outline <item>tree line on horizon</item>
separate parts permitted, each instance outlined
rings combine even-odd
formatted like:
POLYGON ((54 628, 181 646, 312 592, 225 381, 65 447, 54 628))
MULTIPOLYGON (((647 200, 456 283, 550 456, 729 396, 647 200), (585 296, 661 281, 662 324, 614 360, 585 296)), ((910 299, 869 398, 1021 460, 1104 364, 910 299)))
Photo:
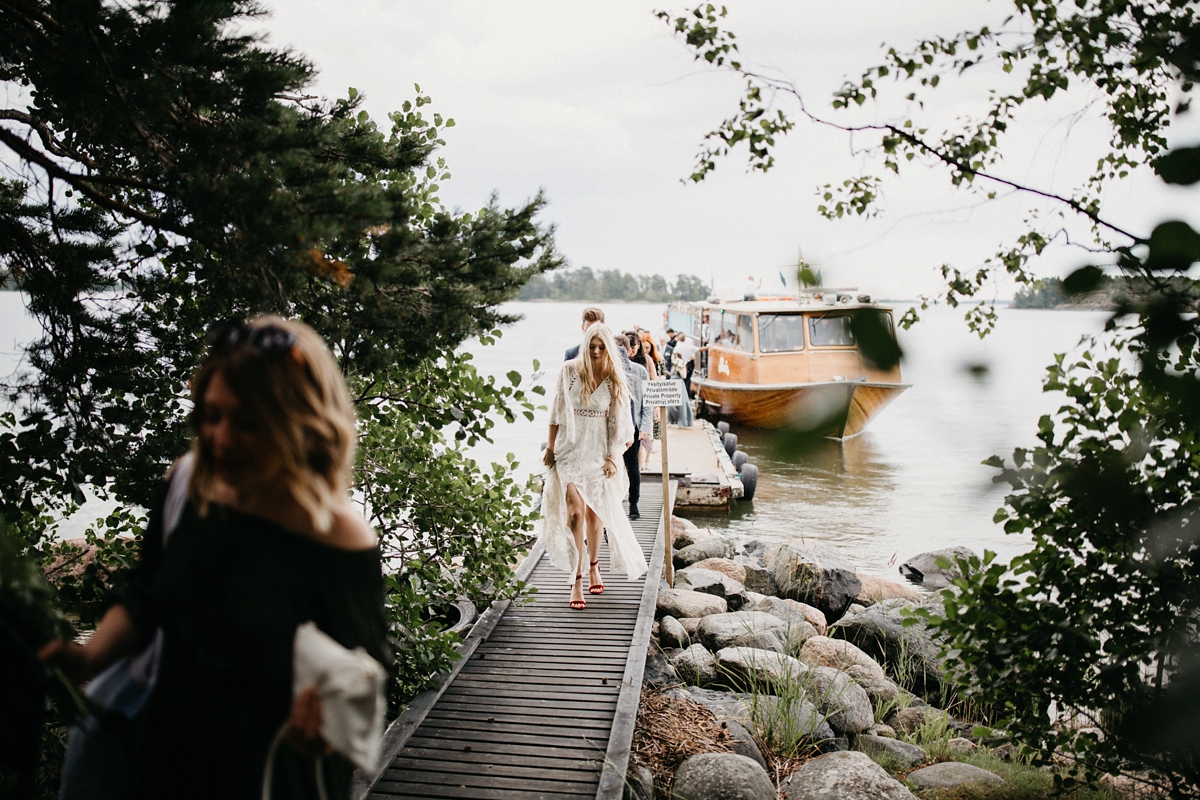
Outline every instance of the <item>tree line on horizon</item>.
POLYGON ((1059 278, 1039 279, 1015 292, 1011 307, 1019 309, 1044 309, 1064 307, 1113 310, 1131 302, 1143 301, 1153 292, 1162 290, 1164 285, 1169 285, 1172 290, 1183 295, 1196 291, 1197 282, 1185 276, 1175 276, 1157 280, 1153 285, 1144 278, 1136 277, 1100 275, 1093 289, 1083 292, 1076 291, 1069 283, 1059 278))
POLYGON ((711 294, 710 284, 696 275, 677 275, 672 284, 663 275, 636 275, 615 270, 594 271, 585 266, 577 269, 533 276, 523 287, 517 299, 524 301, 538 300, 667 302, 673 300, 703 300, 711 294))

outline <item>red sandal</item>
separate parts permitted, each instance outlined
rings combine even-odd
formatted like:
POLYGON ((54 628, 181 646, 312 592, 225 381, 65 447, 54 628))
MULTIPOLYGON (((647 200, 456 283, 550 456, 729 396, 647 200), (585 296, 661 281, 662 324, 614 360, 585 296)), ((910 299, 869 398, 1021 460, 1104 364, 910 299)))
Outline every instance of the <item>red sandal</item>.
MULTIPOLYGON (((586 608, 586 601, 581 599, 577 601, 573 599, 569 601, 569 606, 573 609, 578 610, 582 610, 586 608)), ((582 578, 582 574, 577 574, 576 578, 576 582, 581 584, 582 578)))
MULTIPOLYGON (((589 585, 589 594, 598 595, 604 593, 604 587, 603 583, 589 585)), ((597 560, 590 562, 590 566, 594 567, 599 564, 599 558, 597 560)))

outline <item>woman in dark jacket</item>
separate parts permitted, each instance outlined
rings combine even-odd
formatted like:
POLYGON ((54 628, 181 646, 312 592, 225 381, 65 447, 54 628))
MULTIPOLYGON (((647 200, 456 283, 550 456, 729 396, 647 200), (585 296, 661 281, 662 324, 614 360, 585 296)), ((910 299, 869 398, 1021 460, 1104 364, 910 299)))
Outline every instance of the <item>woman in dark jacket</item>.
POLYGON ((388 663, 380 553, 377 536, 348 498, 356 435, 353 409, 341 372, 319 336, 303 324, 270 317, 216 326, 210 333, 211 351, 192 380, 193 470, 184 512, 164 545, 162 502, 153 508, 134 579, 85 645, 57 642, 44 647, 42 660, 57 659, 77 680, 87 680, 122 656, 139 651, 161 628, 163 646, 157 682, 144 710, 136 760, 138 797, 261 797, 264 766, 270 745, 278 730, 292 747, 280 747, 274 761, 273 798, 317 798, 317 775, 322 772, 327 797, 346 797, 353 767, 335 754, 317 771, 315 758, 329 754, 321 736, 321 704, 311 688, 292 698, 292 644, 297 625, 309 621, 347 648, 362 647, 379 662, 388 663))

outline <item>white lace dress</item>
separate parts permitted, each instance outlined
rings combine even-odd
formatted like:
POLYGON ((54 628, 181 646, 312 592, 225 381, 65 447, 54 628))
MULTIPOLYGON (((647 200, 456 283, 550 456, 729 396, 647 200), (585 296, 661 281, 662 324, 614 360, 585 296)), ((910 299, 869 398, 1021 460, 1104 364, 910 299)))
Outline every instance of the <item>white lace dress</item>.
POLYGON ((560 371, 550 412, 550 424, 558 426, 555 444, 555 465, 549 468, 543 489, 542 512, 538 541, 543 544, 552 564, 573 577, 580 571, 587 577, 567 523, 566 487, 573 482, 587 505, 600 519, 608 534, 610 569, 613 573, 624 572, 631 581, 639 578, 648 568, 644 555, 625 514, 622 503, 628 491, 628 478, 621 459, 627 442, 632 442, 635 434, 628 402, 618 409, 607 381, 594 391, 586 405, 581 402, 582 381, 578 375, 573 361, 568 361, 560 371), (618 470, 612 478, 604 478, 603 468, 606 457, 611 457, 618 470))

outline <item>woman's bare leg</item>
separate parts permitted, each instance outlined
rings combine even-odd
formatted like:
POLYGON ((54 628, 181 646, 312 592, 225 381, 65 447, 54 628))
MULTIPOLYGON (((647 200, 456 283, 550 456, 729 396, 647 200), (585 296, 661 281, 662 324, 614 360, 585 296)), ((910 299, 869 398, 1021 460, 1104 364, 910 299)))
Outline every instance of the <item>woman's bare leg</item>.
POLYGON ((603 536, 603 525, 600 519, 590 507, 586 507, 587 536, 590 568, 589 577, 589 587, 602 586, 602 579, 599 564, 594 562, 598 562, 599 547, 603 536))
MULTIPOLYGON (((575 541, 576 551, 579 557, 574 571, 575 575, 582 574, 582 558, 584 550, 584 538, 585 526, 588 522, 587 516, 595 516, 587 506, 574 483, 568 483, 566 490, 566 496, 568 524, 575 541)), ((584 599, 581 580, 578 580, 572 575, 571 604, 582 603, 584 599)), ((595 560, 594 556, 589 560, 595 560)))

